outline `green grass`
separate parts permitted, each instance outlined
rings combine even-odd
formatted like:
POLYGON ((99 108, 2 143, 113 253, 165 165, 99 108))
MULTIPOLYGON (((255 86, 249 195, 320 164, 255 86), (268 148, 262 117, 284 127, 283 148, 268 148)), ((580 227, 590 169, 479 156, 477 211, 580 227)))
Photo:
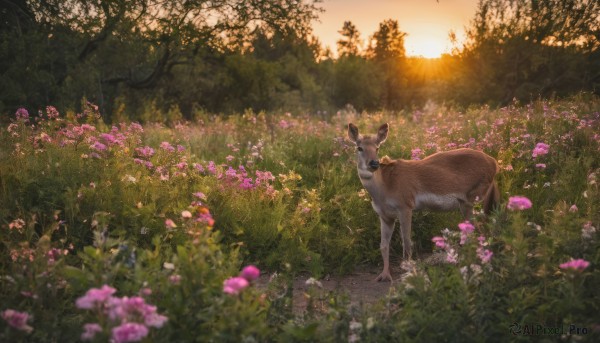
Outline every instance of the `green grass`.
MULTIPOLYGON (((167 127, 148 123, 141 132, 134 124, 110 128, 93 116, 78 119, 15 119, 0 135, 0 311, 12 309, 34 315, 28 322, 33 332, 20 331, 0 319, 0 341, 76 341, 84 323, 100 321, 104 330, 98 340, 107 340, 115 323, 102 314, 78 309, 74 301, 92 287, 112 285, 120 296, 135 296, 148 287, 153 292, 143 296, 170 320, 161 328, 150 328, 149 341, 346 341, 351 336, 366 341, 484 341, 529 340, 531 336, 509 334, 512 323, 586 328, 588 334, 566 335, 565 339, 591 341, 599 338, 600 235, 591 228, 600 228, 600 99, 584 95, 565 100, 541 101, 499 109, 471 107, 466 113, 442 107, 421 114, 417 120, 404 113, 337 114, 323 122, 315 118, 247 113, 225 118, 204 116, 202 123, 185 123, 167 127), (383 122, 390 123, 391 133, 380 154, 411 159, 411 151, 419 147, 426 155, 463 146, 480 149, 497 158, 501 169, 498 179, 502 196, 500 207, 489 218, 475 217, 476 232, 462 245, 458 244, 458 213, 416 213, 413 218, 413 240, 419 257, 436 250, 431 237, 443 235, 459 256, 457 263, 427 264, 420 260, 408 279, 377 306, 352 310, 343 294, 328 294, 325 308, 296 318, 291 311, 290 281, 295 274, 306 271, 317 278, 327 274, 348 273, 358 264, 379 265, 379 221, 357 177, 353 145, 345 139, 347 122, 356 123, 363 132, 372 132, 383 122), (249 263, 277 276, 264 291, 252 286, 235 297, 222 292, 223 281, 249 263), (529 197, 533 208, 515 212, 505 209, 509 196, 529 197), (591 262, 584 271, 570 271, 558 267, 573 258, 591 262), (494 254, 487 264, 479 258, 477 236, 485 236, 485 248, 494 254), (534 158, 531 151, 539 141, 550 145, 549 153, 534 158), (147 157, 138 149, 147 146, 155 151, 147 157), (172 276, 181 276, 181 283, 170 282, 172 276), (53 249, 62 252, 50 261, 53 249), (82 130, 82 122, 96 129, 82 130), (167 220, 172 220, 176 227, 168 227, 167 220)), ((392 243, 392 256, 401 257, 401 243, 397 232, 392 243)), ((558 336, 535 336, 539 339, 559 340, 558 336)))

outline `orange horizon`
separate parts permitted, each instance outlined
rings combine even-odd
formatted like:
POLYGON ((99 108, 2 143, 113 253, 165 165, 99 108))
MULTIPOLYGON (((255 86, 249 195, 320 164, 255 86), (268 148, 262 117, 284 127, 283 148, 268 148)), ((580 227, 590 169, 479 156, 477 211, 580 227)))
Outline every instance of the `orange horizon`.
POLYGON ((336 43, 342 36, 337 32, 342 28, 344 21, 351 21, 359 30, 363 44, 363 49, 367 47, 369 38, 378 29, 379 23, 386 19, 393 19, 398 21, 401 30, 407 33, 405 40, 406 55, 412 57, 439 58, 442 54, 451 52, 452 45, 448 36, 451 31, 455 33, 459 45, 465 38, 464 29, 476 13, 477 0, 412 0, 325 0, 321 5, 324 10, 319 16, 319 21, 313 22, 313 34, 319 38, 324 48, 328 47, 336 57, 337 49, 336 43))

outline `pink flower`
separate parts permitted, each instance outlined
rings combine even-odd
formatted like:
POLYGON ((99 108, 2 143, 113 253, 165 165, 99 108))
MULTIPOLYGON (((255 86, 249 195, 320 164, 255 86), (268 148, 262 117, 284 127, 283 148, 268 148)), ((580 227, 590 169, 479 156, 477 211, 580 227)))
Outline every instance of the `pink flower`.
POLYGON ((96 150, 99 151, 103 151, 107 150, 107 146, 106 145, 99 142, 99 141, 95 141, 90 147, 90 149, 96 150))
POLYGON ((546 168, 546 164, 542 163, 539 163, 535 165, 535 167, 540 169, 544 169, 546 168))
POLYGON ((81 297, 76 300, 76 306, 81 309, 92 309, 96 306, 107 301, 117 290, 107 285, 103 285, 101 289, 93 288, 87 291, 85 295, 81 297))
POLYGON ((459 224, 458 226, 461 231, 461 237, 460 244, 462 245, 466 243, 467 238, 469 234, 473 232, 475 228, 470 222, 466 221, 464 222, 459 224))
POLYGON ((539 142, 541 143, 537 143, 536 147, 533 150, 532 155, 534 158, 538 156, 547 154, 549 151, 549 145, 539 142))
POLYGON ((531 202, 528 198, 521 196, 515 196, 509 198, 509 203, 508 201, 507 208, 510 210, 521 210, 528 209, 532 207, 532 203, 531 202))
POLYGON ((139 155, 143 157, 150 157, 154 155, 155 154, 155 150, 152 148, 148 146, 147 146, 140 148, 136 148, 135 150, 138 154, 139 155))
POLYGON ((165 221, 165 225, 168 229, 172 229, 177 227, 177 226, 174 221, 170 219, 166 219, 165 221))
POLYGON ((182 218, 186 218, 187 219, 192 218, 192 213, 189 211, 185 210, 181 212, 181 214, 182 218))
POLYGON ((465 221, 465 222, 458 224, 459 229, 463 232, 467 234, 469 234, 473 232, 475 228, 469 221, 465 221))
POLYGON ((242 277, 233 277, 224 281, 223 286, 223 292, 229 294, 237 294, 242 290, 248 286, 249 284, 248 280, 242 277))
POLYGON ((23 227, 25 226, 25 221, 21 219, 17 219, 9 223, 9 229, 15 229, 21 232, 23 227))
POLYGON ((479 248, 478 247, 477 252, 478 256, 482 262, 483 264, 488 263, 493 255, 493 252, 487 249, 479 248))
POLYGON ((84 341, 92 341, 96 335, 98 333, 102 332, 102 328, 99 324, 95 323, 86 323, 88 324, 84 324, 84 331, 81 336, 81 340, 84 341))
POLYGON ((202 200, 206 200, 207 198, 205 194, 201 192, 196 192, 192 194, 197 198, 201 199, 202 200))
POLYGON ((254 186, 252 183, 252 178, 243 178, 243 180, 240 184, 240 188, 245 189, 243 190, 248 190, 253 188, 254 186))
POLYGON ((175 285, 179 285, 181 281, 182 277, 181 276, 177 274, 172 274, 174 275, 170 275, 168 279, 171 284, 175 285))
POLYGON ((561 269, 565 269, 578 271, 582 271, 587 268, 590 264, 591 263, 587 261, 582 259, 572 259, 571 261, 560 264, 559 266, 561 269))
POLYGON ((260 275, 260 271, 257 267, 253 265, 249 265, 244 268, 243 269, 240 275, 240 276, 244 278, 248 281, 253 281, 257 279, 260 275))
POLYGON ((578 212, 578 207, 574 204, 569 208, 569 212, 573 213, 578 212))
POLYGON ((26 324, 29 319, 29 314, 26 312, 19 312, 11 309, 7 309, 1 313, 1 317, 12 327, 18 330, 24 331, 29 333, 34 329, 30 326, 26 324))
POLYGON ((112 329, 112 338, 115 343, 136 342, 141 340, 148 335, 148 329, 145 325, 137 323, 125 323, 112 329))
POLYGON ((446 246, 445 238, 440 236, 435 236, 437 237, 433 237, 432 240, 435 244, 435 246, 439 248, 444 249, 446 246))
POLYGON ((412 150, 411 151, 411 159, 414 160, 420 160, 423 153, 423 152, 420 148, 416 148, 412 150))
POLYGON ((168 142, 165 141, 160 144, 160 148, 169 152, 173 152, 175 151, 175 147, 174 147, 168 142))
POLYGON ((29 114, 27 110, 24 108, 18 108, 16 112, 16 118, 19 119, 27 119, 29 118, 29 114))

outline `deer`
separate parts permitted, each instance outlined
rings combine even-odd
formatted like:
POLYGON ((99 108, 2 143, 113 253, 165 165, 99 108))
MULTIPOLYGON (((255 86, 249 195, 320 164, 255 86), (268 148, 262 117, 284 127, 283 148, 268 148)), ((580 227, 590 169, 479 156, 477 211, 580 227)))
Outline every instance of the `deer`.
POLYGON ((380 248, 383 261, 383 271, 377 276, 376 281, 392 281, 389 264, 390 243, 396 220, 399 221, 404 260, 412 260, 411 224, 413 211, 425 210, 444 211, 460 210, 465 220, 469 220, 473 213, 474 202, 483 199, 483 210, 486 215, 490 214, 499 202, 500 195, 495 177, 499 170, 496 160, 483 152, 477 150, 465 148, 435 153, 421 160, 407 160, 399 159, 393 160, 386 156, 380 162, 378 155, 380 145, 386 141, 389 130, 389 123, 382 124, 375 135, 361 135, 356 125, 348 123, 348 137, 356 146, 358 176, 363 186, 370 194, 372 206, 380 220, 381 237, 380 248))

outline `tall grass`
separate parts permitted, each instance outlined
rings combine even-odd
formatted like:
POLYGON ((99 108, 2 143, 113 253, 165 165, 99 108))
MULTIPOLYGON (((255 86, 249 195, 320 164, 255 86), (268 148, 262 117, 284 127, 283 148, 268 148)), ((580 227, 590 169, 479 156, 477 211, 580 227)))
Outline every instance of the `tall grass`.
MULTIPOLYGON (((91 288, 111 285, 119 297, 139 295, 169 319, 161 328, 149 327, 148 339, 155 341, 338 341, 355 340, 473 341, 539 338, 591 341, 599 336, 599 245, 600 99, 583 95, 566 100, 538 101, 497 109, 471 108, 464 112, 442 107, 408 113, 338 113, 325 120, 304 116, 254 114, 225 117, 202 116, 198 123, 178 123, 169 128, 159 124, 104 124, 92 105, 77 116, 62 117, 52 106, 34 117, 21 109, 0 134, 0 311, 13 310, 34 315, 26 321, 33 330, 11 324, 7 314, 0 325, 2 341, 77 341, 84 323, 101 323, 97 341, 107 340, 118 323, 108 317, 77 308, 74 301, 91 288), (356 175, 354 148, 345 138, 347 122, 356 123, 363 132, 373 132, 383 121, 391 124, 390 136, 381 149, 381 155, 410 159, 460 147, 479 148, 499 160, 502 202, 489 219, 476 214, 473 233, 461 238, 458 213, 419 213, 413 217, 413 236, 419 257, 434 253, 442 262, 432 265, 423 258, 391 295, 372 308, 350 309, 344 295, 330 294, 322 306, 296 318, 291 311, 291 277, 301 271, 318 278, 329 273, 347 273, 359 263, 379 268, 379 221, 356 175), (245 264, 253 264, 275 276, 265 291, 251 287, 236 295, 224 294, 222 284, 245 264), (505 207, 512 196, 526 196, 534 205, 519 212, 505 207), (590 262, 586 268, 559 267, 574 258, 590 262), (528 328, 562 327, 562 336, 551 330, 530 333, 528 328), (438 250, 431 238, 442 236, 447 247, 438 250), (533 154, 538 142, 549 145, 547 153, 533 154)), ((392 256, 399 257, 402 245, 397 234, 392 245, 392 256)))

